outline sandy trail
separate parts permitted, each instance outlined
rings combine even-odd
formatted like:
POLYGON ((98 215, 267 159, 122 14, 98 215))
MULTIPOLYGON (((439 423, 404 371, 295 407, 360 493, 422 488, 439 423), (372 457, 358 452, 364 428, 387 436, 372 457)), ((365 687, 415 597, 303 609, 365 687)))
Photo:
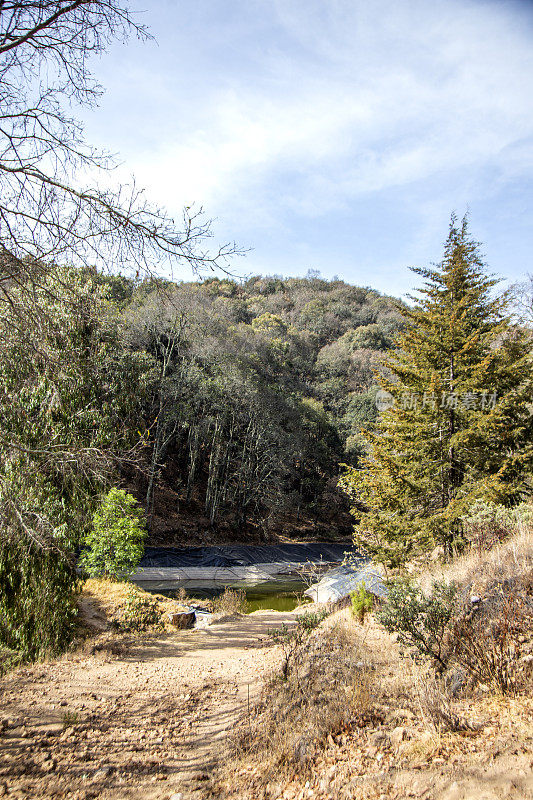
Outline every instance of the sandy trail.
POLYGON ((207 795, 211 773, 227 737, 239 717, 258 694, 261 676, 280 660, 279 649, 272 647, 267 631, 295 620, 295 613, 259 612, 202 629, 129 640, 123 651, 113 656, 108 647, 91 655, 73 654, 54 662, 17 670, 0 681, 0 795, 16 798, 70 798, 74 800, 138 798, 153 800, 182 795, 182 800, 207 795))

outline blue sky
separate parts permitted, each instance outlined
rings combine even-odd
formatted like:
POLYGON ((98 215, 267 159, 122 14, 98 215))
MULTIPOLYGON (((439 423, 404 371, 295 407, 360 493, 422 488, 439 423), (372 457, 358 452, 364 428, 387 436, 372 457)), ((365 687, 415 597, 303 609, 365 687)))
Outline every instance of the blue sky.
MULTIPOLYGON (((533 268, 533 1, 465 0, 223 0, 133 0, 157 41, 114 46, 92 66, 106 91, 97 109, 84 113, 88 140, 119 153, 123 164, 117 176, 134 174, 151 198, 177 217, 183 205, 201 204, 214 222, 216 241, 234 240, 252 252, 232 265, 236 273, 303 275, 310 268, 395 295, 406 293, 417 281, 407 268, 439 260, 451 210, 470 213, 472 235, 481 241, 489 267, 507 280, 520 280, 533 268)), ((174 276, 189 279, 191 273, 185 268, 174 276)))

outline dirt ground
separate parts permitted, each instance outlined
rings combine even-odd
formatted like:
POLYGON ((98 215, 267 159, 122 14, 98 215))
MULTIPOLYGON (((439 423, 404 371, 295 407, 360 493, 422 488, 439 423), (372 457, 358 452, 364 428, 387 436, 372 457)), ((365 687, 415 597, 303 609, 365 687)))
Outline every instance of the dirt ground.
POLYGON ((498 695, 483 689, 454 702, 454 709, 469 727, 460 731, 440 731, 434 726, 422 700, 427 673, 409 658, 403 658, 394 638, 370 617, 360 626, 347 609, 327 618, 323 626, 348 626, 355 639, 352 645, 366 677, 358 704, 367 708, 373 720, 342 731, 332 731, 325 742, 321 742, 310 760, 298 758, 280 768, 275 776, 264 773, 269 753, 253 752, 224 768, 213 796, 230 800, 402 800, 415 797, 421 800, 533 800, 533 699, 529 692, 513 696, 498 695))
POLYGON ((208 794, 212 771, 228 732, 255 697, 264 671, 274 667, 281 653, 269 643, 268 629, 294 621, 294 613, 258 612, 247 617, 237 616, 204 629, 133 638, 105 634, 94 640, 89 652, 71 653, 56 661, 19 669, 0 680, 0 796, 38 799, 57 798, 117 800, 130 798, 186 800, 208 794))
POLYGON ((54 798, 120 800, 205 800, 209 798, 272 798, 276 800, 402 800, 415 797, 424 800, 531 800, 533 796, 533 698, 525 695, 505 698, 483 693, 457 703, 457 710, 472 728, 461 733, 438 733, 416 705, 416 687, 420 677, 411 661, 402 659, 392 638, 371 619, 359 627, 346 609, 325 621, 325 625, 347 624, 356 629, 356 651, 369 674, 369 705, 377 710, 379 719, 369 725, 329 736, 310 763, 280 776, 269 786, 261 777, 261 763, 253 759, 227 764, 229 736, 249 718, 248 710, 259 695, 263 677, 281 664, 280 648, 272 646, 268 631, 284 623, 293 624, 298 613, 257 612, 253 615, 229 617, 205 629, 137 636, 106 632, 87 641, 84 649, 52 662, 17 669, 0 680, 0 797, 32 800, 54 798))

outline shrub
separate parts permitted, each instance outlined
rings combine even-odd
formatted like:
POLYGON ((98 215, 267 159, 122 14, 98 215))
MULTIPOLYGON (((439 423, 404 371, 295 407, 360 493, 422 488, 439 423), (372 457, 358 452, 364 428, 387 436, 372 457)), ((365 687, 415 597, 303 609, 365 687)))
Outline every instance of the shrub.
POLYGON ((228 614, 245 613, 247 600, 245 591, 240 589, 233 589, 229 587, 225 587, 223 592, 213 599, 212 607, 214 612, 220 612, 228 614))
POLYGON ((363 580, 357 590, 351 592, 350 595, 352 613, 362 625, 366 613, 371 611, 373 606, 373 595, 367 591, 364 581, 363 580))
POLYGON ((141 594, 134 586, 130 586, 124 606, 117 621, 117 626, 121 629, 127 631, 142 631, 152 626, 161 626, 161 614, 156 599, 144 593, 141 594))
POLYGON ((327 609, 322 611, 311 613, 306 612, 298 617, 295 624, 290 627, 284 623, 279 628, 269 631, 269 634, 274 643, 281 645, 284 655, 284 660, 282 668, 283 678, 287 679, 294 656, 300 647, 312 631, 316 629, 328 614, 327 609))
POLYGON ((19 652, 0 644, 0 677, 11 670, 19 666, 23 661, 22 654, 19 652))
POLYGON ((468 613, 456 619, 452 625, 451 650, 453 657, 475 680, 505 694, 512 692, 521 684, 528 681, 527 668, 529 662, 523 659, 524 642, 530 640, 533 621, 533 605, 530 587, 517 584, 496 585, 490 594, 480 606, 476 606, 468 613))
POLYGON ((479 499, 474 504, 467 514, 462 519, 466 538, 473 546, 480 550, 488 550, 512 533, 516 526, 511 510, 500 505, 479 499))
POLYGON ((74 633, 77 613, 73 591, 76 585, 76 574, 71 561, 57 546, 44 549, 27 539, 24 530, 0 523, 0 642, 11 650, 18 653, 22 659, 31 661, 58 653, 67 647, 74 633))
POLYGON ((479 550, 488 550, 518 531, 520 527, 531 525, 533 521, 533 506, 529 503, 522 503, 514 508, 508 508, 504 506, 479 499, 473 505, 468 513, 462 519, 465 534, 468 541, 479 550))
POLYGON ((378 620, 389 632, 397 634, 400 644, 416 650, 419 654, 429 657, 435 661, 440 669, 445 668, 447 663, 444 648, 446 629, 453 615, 456 593, 456 586, 440 582, 433 583, 431 594, 427 597, 418 586, 406 579, 400 579, 389 582, 387 600, 376 615, 378 620))
POLYGON ((94 515, 92 529, 84 538, 83 543, 85 547, 79 562, 84 571, 91 577, 109 577, 122 578, 135 571, 143 555, 146 530, 142 514, 134 497, 123 490, 112 488, 104 498, 94 515))

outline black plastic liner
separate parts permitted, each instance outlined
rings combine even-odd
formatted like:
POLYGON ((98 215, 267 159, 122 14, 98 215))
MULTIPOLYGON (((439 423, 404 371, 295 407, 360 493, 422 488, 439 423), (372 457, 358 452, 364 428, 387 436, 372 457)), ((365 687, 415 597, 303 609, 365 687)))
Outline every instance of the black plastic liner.
POLYGON ((236 545, 187 548, 167 548, 147 547, 139 567, 143 568, 152 567, 230 567, 282 562, 341 562, 346 554, 353 554, 354 550, 350 546, 331 543, 311 543, 307 544, 294 544, 255 546, 236 545))

